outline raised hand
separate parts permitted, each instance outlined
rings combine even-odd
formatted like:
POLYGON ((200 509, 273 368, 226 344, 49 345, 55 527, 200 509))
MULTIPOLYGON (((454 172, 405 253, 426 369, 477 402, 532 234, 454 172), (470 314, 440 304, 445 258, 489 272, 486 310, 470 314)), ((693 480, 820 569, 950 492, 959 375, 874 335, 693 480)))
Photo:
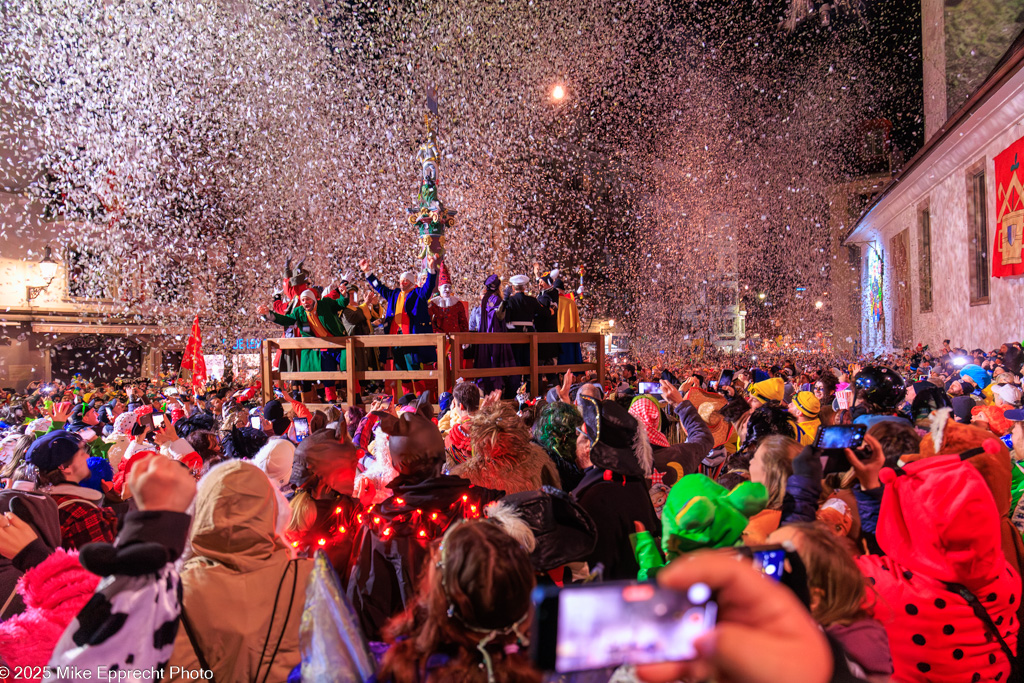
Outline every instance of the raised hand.
POLYGON ((365 257, 358 262, 358 266, 360 270, 364 273, 368 273, 370 269, 369 262, 365 257))
POLYGON ((269 311, 269 307, 265 304, 260 304, 256 310, 256 314, 261 317, 263 317, 267 315, 269 311))

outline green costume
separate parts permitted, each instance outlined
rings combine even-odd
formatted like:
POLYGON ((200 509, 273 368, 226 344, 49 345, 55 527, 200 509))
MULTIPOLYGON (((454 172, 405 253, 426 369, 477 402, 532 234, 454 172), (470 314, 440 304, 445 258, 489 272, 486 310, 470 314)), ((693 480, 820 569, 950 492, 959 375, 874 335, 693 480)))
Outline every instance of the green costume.
POLYGON ((670 491, 662 513, 661 549, 650 531, 634 533, 630 537, 640 569, 638 576, 640 580, 651 579, 658 569, 682 554, 702 548, 721 548, 736 545, 750 517, 764 509, 768 499, 766 488, 760 483, 744 482, 730 491, 703 474, 689 474, 679 480, 670 491))
MULTIPOLYGON (((345 330, 339 314, 343 307, 336 301, 329 298, 323 298, 317 301, 316 314, 320 322, 330 337, 342 337, 346 336, 345 330)), ((319 336, 312 330, 306 311, 301 305, 293 308, 290 314, 284 315, 271 311, 272 320, 283 327, 298 326, 301 337, 315 337, 319 336)), ((317 372, 334 370, 328 360, 328 367, 323 367, 321 360, 321 351, 317 349, 302 349, 300 355, 300 365, 299 370, 303 372, 317 372)), ((340 350, 328 349, 324 355, 330 354, 332 358, 336 358, 338 367, 344 368, 346 364, 346 353, 344 349, 340 350)))

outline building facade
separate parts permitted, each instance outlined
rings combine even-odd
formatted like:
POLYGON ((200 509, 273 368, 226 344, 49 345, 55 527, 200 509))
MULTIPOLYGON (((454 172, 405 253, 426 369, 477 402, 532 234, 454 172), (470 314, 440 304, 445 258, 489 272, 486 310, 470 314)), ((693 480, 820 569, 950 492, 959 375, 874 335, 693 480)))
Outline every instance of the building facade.
POLYGON ((929 83, 946 84, 934 74, 945 48, 935 24, 942 21, 941 3, 929 13, 930 3, 924 2, 925 90, 928 137, 924 146, 884 188, 843 241, 860 249, 860 326, 862 350, 871 354, 922 343, 937 346, 947 337, 956 345, 989 349, 1024 336, 1024 276, 993 277, 993 267, 1003 251, 996 241, 1000 231, 1000 216, 1005 215, 1007 187, 998 187, 995 159, 1024 136, 1024 37, 1018 37, 971 96, 938 127, 934 118, 943 114, 944 93, 930 92, 929 83))

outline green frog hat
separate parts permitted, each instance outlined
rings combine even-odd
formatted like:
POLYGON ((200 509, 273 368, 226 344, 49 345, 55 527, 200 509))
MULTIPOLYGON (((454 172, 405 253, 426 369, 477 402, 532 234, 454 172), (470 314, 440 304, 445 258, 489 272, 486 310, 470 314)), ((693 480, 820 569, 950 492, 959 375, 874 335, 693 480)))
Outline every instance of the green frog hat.
POLYGON ((703 474, 691 474, 683 477, 671 488, 662 513, 663 525, 660 550, 650 531, 637 532, 631 535, 634 551, 641 568, 639 578, 645 580, 652 577, 655 572, 666 563, 687 552, 703 548, 720 548, 733 546, 739 541, 750 517, 765 509, 768 498, 766 489, 761 483, 743 482, 730 491, 703 474))

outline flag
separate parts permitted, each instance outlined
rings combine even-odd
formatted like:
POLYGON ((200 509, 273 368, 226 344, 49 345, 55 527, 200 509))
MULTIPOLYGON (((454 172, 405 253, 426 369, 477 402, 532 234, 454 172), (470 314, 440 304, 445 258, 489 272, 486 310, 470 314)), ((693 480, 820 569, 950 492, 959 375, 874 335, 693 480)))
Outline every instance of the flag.
POLYGON ((183 355, 181 367, 182 372, 186 370, 191 370, 191 386, 195 389, 203 387, 207 380, 207 372, 204 357, 202 353, 202 342, 198 312, 195 317, 187 344, 183 355))
POLYGON ((992 260, 992 277, 1018 276, 1024 274, 1024 259, 1021 254, 1024 243, 1024 186, 1022 182, 1024 170, 1020 168, 1020 159, 1024 157, 1024 138, 1016 141, 994 159, 995 176, 997 188, 996 197, 997 212, 995 237, 993 241, 992 260))

